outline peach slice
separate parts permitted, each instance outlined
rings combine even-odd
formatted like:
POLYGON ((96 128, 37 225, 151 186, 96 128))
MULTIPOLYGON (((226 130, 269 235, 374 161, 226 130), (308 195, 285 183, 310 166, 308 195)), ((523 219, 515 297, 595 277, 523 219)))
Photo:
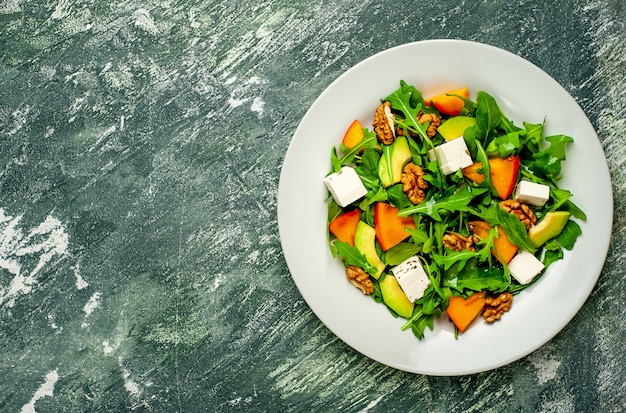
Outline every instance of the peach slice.
POLYGON ((458 116, 465 104, 464 100, 459 97, 469 98, 469 91, 467 87, 464 87, 446 92, 425 100, 426 105, 428 106, 432 103, 439 111, 440 113, 452 116, 458 116), (452 95, 458 95, 456 96, 450 96, 452 95))
POLYGON ((362 126, 358 120, 354 120, 348 128, 345 133, 342 140, 343 145, 347 148, 350 149, 357 145, 363 139, 364 135, 362 128, 362 126))
MULTIPOLYGON (((490 158, 489 161, 490 174, 493 185, 499 197, 504 200, 509 198, 515 185, 520 165, 520 160, 519 156, 510 156, 506 158, 490 158)), ((477 172, 482 166, 482 162, 476 162, 462 170, 464 176, 476 183, 480 184, 484 179, 484 175, 477 172)))

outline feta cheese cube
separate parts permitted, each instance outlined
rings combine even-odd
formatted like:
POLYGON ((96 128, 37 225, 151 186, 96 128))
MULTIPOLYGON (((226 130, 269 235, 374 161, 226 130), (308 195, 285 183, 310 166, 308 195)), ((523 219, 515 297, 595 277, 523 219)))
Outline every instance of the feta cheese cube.
POLYGON ((391 269, 391 271, 396 278, 403 291, 411 302, 413 302, 423 297, 425 291, 428 286, 430 281, 417 256, 413 256, 404 261, 391 269))
POLYGON ((528 181, 520 181, 516 188, 515 199, 520 202, 536 206, 543 206, 549 198, 550 192, 549 186, 528 181))
POLYGON ((343 166, 340 171, 329 175, 324 179, 324 183, 332 195, 334 199, 340 207, 344 207, 359 199, 367 194, 367 191, 360 178, 354 168, 346 166, 343 166))
POLYGON ((442 171, 446 176, 455 172, 459 169, 467 167, 473 164, 473 161, 470 155, 465 141, 463 138, 459 137, 436 147, 429 151, 429 157, 431 161, 439 157, 440 166, 442 171))
POLYGON ((527 284, 533 280, 544 268, 544 264, 531 253, 527 251, 521 251, 515 255, 508 264, 508 269, 513 277, 522 284, 527 284))

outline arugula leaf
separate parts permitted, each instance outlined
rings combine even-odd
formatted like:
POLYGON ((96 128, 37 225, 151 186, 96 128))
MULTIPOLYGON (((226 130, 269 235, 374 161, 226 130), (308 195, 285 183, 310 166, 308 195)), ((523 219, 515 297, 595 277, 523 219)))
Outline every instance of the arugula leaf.
POLYGON ((328 211, 327 218, 328 222, 330 222, 340 215, 342 211, 342 208, 333 200, 331 200, 328 204, 328 211))
POLYGON ((417 131, 420 127, 417 121, 417 116, 422 107, 423 99, 421 103, 419 98, 414 97, 414 93, 419 93, 414 87, 407 85, 405 81, 401 80, 400 87, 390 95, 383 100, 385 101, 389 101, 393 109, 402 112, 405 118, 404 120, 406 124, 412 127, 417 131))
POLYGON ((550 197, 554 200, 554 204, 549 207, 545 212, 554 211, 560 209, 565 210, 571 213, 574 217, 586 222, 586 214, 572 202, 569 200, 573 195, 570 191, 554 187, 550 189, 550 197))
POLYGON ((383 298, 381 288, 380 290, 379 280, 374 279, 373 281, 374 289, 373 293, 371 295, 372 299, 376 302, 380 304, 384 304, 384 300, 383 298))
MULTIPOLYGON (((546 250, 542 261, 546 269, 548 267, 553 263, 563 258, 563 252, 561 248, 559 248, 555 250, 546 250)), ((535 281, 534 279, 533 282, 535 281)))
POLYGON ((529 153, 533 154, 539 151, 540 146, 543 138, 544 124, 534 124, 523 122, 525 134, 523 136, 522 145, 529 153))
POLYGON ((481 130, 481 134, 480 138, 483 145, 487 145, 496 127, 500 126, 502 115, 500 109, 493 97, 484 91, 479 91, 477 95, 477 107, 476 116, 477 124, 481 130))
POLYGON ((380 183, 378 175, 378 166, 380 158, 380 154, 374 149, 368 148, 363 153, 361 157, 361 163, 355 169, 367 189, 374 189, 380 186, 380 183))
POLYGON ((534 160, 527 163, 528 168, 537 175, 555 181, 560 178, 561 168, 561 161, 566 160, 565 147, 567 143, 573 142, 573 138, 565 135, 555 135, 544 138, 547 141, 551 143, 549 147, 534 154, 533 155, 534 160))
POLYGON ((427 135, 426 130, 428 126, 428 122, 423 125, 418 122, 417 118, 420 111, 426 111, 429 106, 425 106, 421 94, 415 87, 407 85, 402 79, 400 88, 383 100, 389 101, 393 109, 401 112, 405 118, 401 120, 397 120, 398 124, 416 133, 428 144, 429 148, 434 148, 432 141, 427 135))
POLYGON ((573 217, 574 217, 581 220, 582 221, 586 221, 586 214, 576 205, 571 201, 569 200, 563 204, 563 208, 562 209, 567 211, 571 213, 573 217))
POLYGON ((561 233, 557 238, 558 243, 564 248, 568 250, 572 250, 576 241, 578 236, 582 234, 582 231, 579 225, 574 221, 570 219, 561 233))
POLYGON ((490 165, 488 161, 488 156, 481 143, 476 141, 476 158, 478 162, 481 162, 481 166, 477 172, 483 174, 484 178, 480 185, 481 186, 486 188, 490 188, 492 193, 497 193, 496 189, 492 185, 492 180, 490 170, 490 165))
POLYGON ((514 215, 499 207, 498 203, 490 206, 481 206, 480 210, 471 210, 475 215, 480 217, 494 227, 498 224, 506 234, 509 240, 519 248, 530 252, 534 252, 537 250, 529 239, 525 225, 514 215))
POLYGON ((416 246, 421 246, 421 252, 425 254, 431 254, 432 248, 434 241, 434 237, 431 237, 426 231, 418 227, 414 229, 409 228, 405 228, 405 231, 411 235, 411 239, 416 246))
POLYGON ((522 129, 514 125, 514 124, 511 120, 506 117, 502 111, 500 111, 501 113, 500 122, 499 127, 507 134, 521 131, 522 129))
MULTIPOLYGON (((382 145, 382 149, 383 153, 381 157, 384 161, 382 166, 383 170, 380 171, 386 175, 391 183, 393 175, 392 159, 393 145, 382 145)), ((380 175, 383 176, 385 175, 380 175)))
POLYGON ((466 290, 477 291, 489 290, 490 291, 496 291, 505 289, 509 284, 504 275, 504 272, 502 268, 494 267, 490 268, 474 267, 461 272, 455 277, 444 281, 444 285, 448 286, 462 293, 466 290))
POLYGON ((408 197, 407 193, 404 192, 402 184, 396 184, 387 188, 387 192, 389 201, 395 206, 400 209, 412 205, 412 203, 408 197))
POLYGON ((444 271, 446 271, 452 267, 453 265, 458 264, 458 271, 461 271, 465 266, 468 260, 472 259, 476 256, 476 252, 468 250, 464 250, 460 251, 454 251, 448 252, 444 255, 440 254, 433 254, 433 259, 437 265, 443 267, 444 271))
POLYGON ((347 242, 337 241, 332 243, 332 245, 336 250, 336 255, 343 257, 343 260, 346 266, 349 265, 353 265, 361 267, 366 272, 370 274, 374 274, 377 272, 377 268, 368 262, 364 255, 355 247, 351 246, 347 242))
POLYGON ((385 258, 386 260, 386 264, 393 266, 398 265, 407 259, 411 257, 420 251, 420 247, 414 243, 408 242, 401 242, 388 250, 387 250, 385 258))
POLYGON ((525 225, 514 215, 498 207, 497 210, 497 215, 499 224, 507 236, 509 240, 519 248, 534 253, 536 248, 529 239, 525 225))
MULTIPOLYGON (((331 155, 331 162, 336 173, 342 167, 340 166, 350 163, 354 163, 356 157, 363 149, 370 148, 374 148, 378 146, 378 142, 377 137, 375 133, 365 128, 363 128, 364 137, 358 144, 351 148, 347 150, 342 144, 342 151, 344 154, 341 158, 336 161, 333 161, 333 155, 331 155), (339 165, 339 169, 337 169, 337 164, 339 165)), ((333 147, 333 153, 336 158, 336 153, 333 147)))
POLYGON ((508 132, 513 132, 519 129, 514 126, 502 113, 494 98, 484 91, 479 91, 477 95, 476 110, 475 116, 477 121, 475 125, 466 129, 464 133, 464 137, 471 155, 474 159, 476 155, 476 147, 477 143, 481 143, 484 147, 488 147, 492 139, 497 133, 496 128, 501 127, 508 132))
POLYGON ((497 238, 498 232, 496 227, 492 227, 489 231, 487 237, 477 242, 477 245, 482 247, 478 252, 478 256, 481 262, 487 262, 490 268, 492 267, 492 251, 495 251, 495 239, 497 238))
POLYGON ((415 336, 419 339, 424 338, 425 329, 429 327, 432 332, 434 326, 433 321, 435 316, 439 317, 441 313, 447 306, 447 302, 444 302, 431 285, 426 290, 423 297, 416 301, 413 314, 401 328, 402 332, 410 327, 415 336))
POLYGON ((467 186, 462 188, 452 195, 446 198, 438 200, 430 199, 412 207, 401 209, 397 215, 406 216, 416 213, 426 214, 438 221, 443 221, 439 213, 443 211, 469 211, 468 205, 473 199, 487 191, 489 189, 476 187, 467 186))
POLYGON ((507 134, 496 137, 491 141, 486 149, 486 154, 492 156, 498 156, 504 158, 516 153, 521 149, 520 132, 516 131, 507 134))
POLYGON ((414 335, 419 339, 424 339, 426 327, 432 331, 434 327, 433 316, 429 314, 425 314, 422 310, 422 305, 416 305, 412 316, 401 328, 402 331, 411 328, 414 335))
POLYGON ((359 204, 359 209, 365 210, 377 202, 384 202, 388 200, 388 193, 380 186, 373 189, 369 190, 365 197, 359 204))
POLYGON ((341 170, 342 164, 338 157, 336 147, 333 146, 331 149, 331 171, 328 173, 330 174, 334 172, 338 172, 341 170))

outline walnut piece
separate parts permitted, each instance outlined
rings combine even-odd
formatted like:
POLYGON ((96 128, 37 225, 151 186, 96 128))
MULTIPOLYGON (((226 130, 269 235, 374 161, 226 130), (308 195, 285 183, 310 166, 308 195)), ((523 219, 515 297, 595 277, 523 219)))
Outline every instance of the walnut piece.
POLYGON ((513 297, 511 293, 505 292, 496 297, 489 297, 489 296, 485 298, 485 304, 482 315, 485 321, 491 324, 502 317, 503 313, 509 311, 511 307, 513 297))
POLYGON ((379 105, 375 112, 374 117, 373 126, 379 142, 388 145, 394 142, 395 138, 395 117, 391 111, 391 103, 387 101, 379 105))
POLYGON ((441 122, 440 118, 435 114, 427 114, 419 111, 417 119, 418 123, 422 125, 429 121, 430 122, 427 128, 426 133, 429 138, 432 138, 436 133, 438 127, 440 126, 441 122))
POLYGON ((456 233, 447 232, 443 237, 443 243, 444 247, 452 250, 456 252, 459 252, 464 250, 475 251, 475 246, 479 239, 476 235, 470 235, 466 237, 456 233))
POLYGON ((372 294, 374 290, 374 285, 369 276, 361 267, 350 265, 346 266, 346 275, 349 281, 363 292, 363 294, 368 295, 372 294))
POLYGON ((531 228, 537 221, 536 217, 532 210, 525 204, 519 202, 515 200, 504 200, 499 203, 500 208, 501 208, 508 212, 513 214, 525 225, 527 230, 531 228))
POLYGON ((428 187, 427 182, 423 179, 424 175, 423 169, 419 166, 409 162, 404 168, 401 177, 401 182, 403 186, 403 190, 408 196, 411 202, 415 204, 418 204, 424 201, 425 197, 425 191, 428 187))

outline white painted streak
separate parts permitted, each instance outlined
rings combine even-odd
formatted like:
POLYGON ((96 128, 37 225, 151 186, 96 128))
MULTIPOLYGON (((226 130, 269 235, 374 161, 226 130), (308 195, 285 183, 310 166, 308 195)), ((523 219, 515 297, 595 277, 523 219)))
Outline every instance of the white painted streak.
POLYGON ((80 272, 79 263, 75 263, 77 264, 74 267, 74 273, 76 280, 76 286, 77 290, 80 290, 86 288, 89 284, 82 277, 80 272))
POLYGON ((141 392, 139 385, 135 382, 130 379, 130 373, 123 365, 123 361, 121 357, 118 360, 119 364, 122 369, 124 382, 124 388, 130 395, 134 396, 138 396, 141 392))
POLYGON ((70 15, 71 7, 71 2, 67 0, 60 0, 57 4, 55 8, 55 9, 50 17, 52 19, 62 19, 69 16, 70 15))
POLYGON ((258 113, 256 114, 262 115, 264 110, 265 103, 261 98, 257 97, 255 97, 252 102, 251 109, 252 111, 258 113))
POLYGON ((0 268, 4 269, 14 276, 6 286, 0 285, 0 304, 9 307, 13 307, 16 298, 21 294, 28 294, 37 283, 36 275, 55 257, 62 257, 66 255, 69 242, 68 236, 62 223, 56 218, 49 216, 40 224, 31 230, 25 235, 20 225, 23 216, 14 217, 6 214, 3 208, 0 208, 0 268), (38 258, 37 263, 33 269, 25 268, 23 262, 29 262, 33 256, 38 258))
POLYGON ((365 408, 360 411, 360 413, 366 413, 370 411, 370 409, 371 409, 377 406, 380 401, 384 398, 384 395, 381 395, 376 399, 370 402, 365 408))
POLYGON ((0 5, 0 14, 6 14, 17 13, 21 12, 20 0, 4 0, 0 5))
POLYGON ((249 99, 250 98, 238 99, 236 98, 231 95, 228 100, 228 103, 231 108, 236 108, 242 105, 248 101, 249 99))
POLYGON ((534 355, 528 358, 532 365, 536 368, 537 380, 539 385, 543 385, 548 382, 552 380, 556 377, 558 369, 562 363, 555 359, 542 356, 534 357, 534 355))
POLYGON ((101 294, 99 292, 95 292, 90 298, 83 308, 84 313, 85 312, 86 316, 88 316, 93 313, 94 310, 100 306, 100 298, 101 294))
POLYGON ((57 370, 48 373, 45 378, 45 382, 40 386, 34 394, 30 401, 21 408, 20 413, 35 413, 35 403, 39 400, 45 397, 52 397, 53 395, 54 387, 59 378, 57 370))
POLYGON ((50 326, 53 330, 57 330, 61 331, 62 329, 62 327, 60 327, 56 324, 54 320, 54 316, 52 314, 48 314, 47 318, 50 326))
POLYGON ((574 395, 571 392, 563 391, 558 393, 558 395, 552 399, 542 401, 541 406, 537 413, 549 413, 572 412, 576 412, 576 404, 574 395))
POLYGON ((100 299, 101 295, 99 292, 95 292, 90 298, 83 308, 83 312, 85 313, 85 320, 82 324, 81 328, 87 328, 89 325, 86 320, 93 312, 96 309, 100 306, 100 299))
POLYGON ((104 355, 107 356, 111 354, 115 349, 116 347, 110 345, 109 341, 107 340, 106 340, 102 342, 102 343, 104 355))
POLYGON ((159 31, 152 17, 151 16, 149 11, 143 8, 139 8, 132 14, 135 19, 135 25, 140 28, 153 35, 157 35, 159 31))

